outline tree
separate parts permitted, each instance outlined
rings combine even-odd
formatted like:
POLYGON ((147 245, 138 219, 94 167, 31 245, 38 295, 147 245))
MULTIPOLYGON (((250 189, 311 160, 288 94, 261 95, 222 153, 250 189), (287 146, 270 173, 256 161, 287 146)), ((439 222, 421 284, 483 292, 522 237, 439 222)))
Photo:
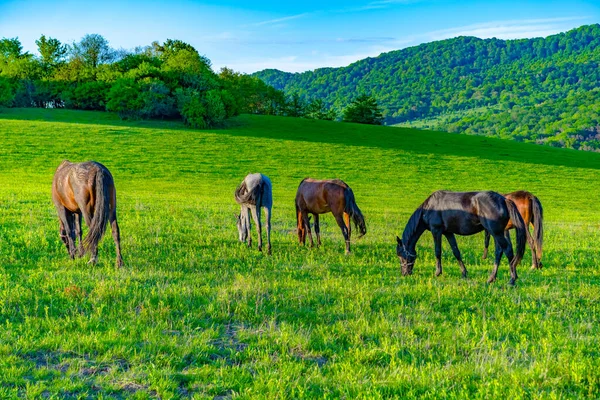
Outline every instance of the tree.
POLYGON ((298 93, 294 93, 291 97, 287 102, 286 109, 286 115, 293 117, 300 117, 304 116, 305 112, 306 104, 300 97, 298 93))
POLYGON ((310 119, 331 120, 335 120, 337 116, 333 108, 327 109, 326 105, 322 99, 316 99, 310 102, 306 108, 305 117, 310 119))
POLYGON ((18 38, 14 38, 10 39, 6 38, 0 39, 0 58, 8 59, 10 58, 14 59, 19 58, 24 55, 22 52, 22 47, 21 43, 18 38))
POLYGON ((115 52, 109 45, 108 41, 102 36, 98 34, 86 34, 79 43, 74 43, 72 47, 72 52, 73 58, 79 58, 83 61, 85 65, 93 69, 97 68, 101 64, 113 61, 115 57, 115 52))
POLYGON ((383 117, 376 100, 372 97, 367 95, 362 95, 357 98, 344 110, 343 119, 344 122, 352 122, 366 124, 381 125, 383 121, 383 117))
POLYGON ((12 102, 13 98, 12 88, 10 84, 7 80, 0 77, 0 106, 8 106, 12 102))
POLYGON ((38 47, 38 51, 39 51, 43 69, 48 72, 62 61, 68 50, 68 46, 64 45, 57 39, 53 38, 47 38, 43 35, 35 42, 38 47))

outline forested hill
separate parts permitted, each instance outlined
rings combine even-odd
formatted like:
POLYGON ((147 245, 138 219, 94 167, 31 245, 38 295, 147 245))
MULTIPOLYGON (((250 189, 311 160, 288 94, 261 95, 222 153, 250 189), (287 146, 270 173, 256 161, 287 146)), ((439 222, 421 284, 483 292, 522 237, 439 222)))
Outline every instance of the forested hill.
POLYGON ((555 145, 591 149, 600 149, 600 91, 600 25, 594 24, 544 38, 514 40, 480 39, 473 37, 462 37, 429 43, 383 54, 377 57, 364 59, 342 68, 326 68, 300 73, 288 73, 276 70, 264 70, 254 74, 267 83, 290 94, 296 93, 307 99, 322 98, 328 106, 341 109, 360 94, 369 94, 376 98, 382 109, 387 124, 416 121, 427 119, 427 123, 420 126, 446 130, 515 138, 519 140, 545 142, 555 145))

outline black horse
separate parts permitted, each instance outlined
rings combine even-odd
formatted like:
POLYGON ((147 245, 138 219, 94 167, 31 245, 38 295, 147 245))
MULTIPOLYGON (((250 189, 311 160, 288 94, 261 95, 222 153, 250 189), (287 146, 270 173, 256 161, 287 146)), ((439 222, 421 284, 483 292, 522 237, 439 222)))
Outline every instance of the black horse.
POLYGON ((496 247, 494 268, 489 278, 488 283, 495 281, 502 254, 506 255, 510 264, 511 276, 510 284, 514 285, 517 279, 516 267, 522 259, 525 249, 526 237, 525 224, 515 204, 510 200, 495 192, 490 191, 478 192, 460 192, 436 191, 426 199, 424 203, 416 210, 410 218, 404 230, 402 240, 397 237, 397 254, 400 259, 403 275, 408 275, 412 273, 416 257, 415 247, 417 242, 426 229, 430 231, 434 237, 436 261, 436 276, 442 275, 441 252, 442 234, 446 237, 461 268, 463 277, 467 277, 467 271, 462 260, 454 234, 466 236, 478 233, 484 230, 494 238, 496 247), (505 229, 511 220, 517 233, 517 255, 514 255, 509 233, 505 229))

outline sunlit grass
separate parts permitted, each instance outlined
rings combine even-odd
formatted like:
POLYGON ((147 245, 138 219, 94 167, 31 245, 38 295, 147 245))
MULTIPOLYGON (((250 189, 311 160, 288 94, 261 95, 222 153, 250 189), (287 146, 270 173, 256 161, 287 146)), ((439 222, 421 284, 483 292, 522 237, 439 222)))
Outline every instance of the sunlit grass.
POLYGON ((219 131, 194 131, 169 122, 122 123, 111 114, 47 110, 5 110, 0 117, 0 397, 159 398, 267 397, 272 398, 325 397, 335 398, 424 397, 530 398, 599 396, 600 370, 597 323, 600 312, 600 274, 598 270, 600 155, 458 135, 285 118, 241 116, 219 131), (545 208, 546 230, 543 271, 531 271, 529 249, 520 267, 517 287, 509 287, 506 260, 494 285, 484 284, 492 262, 482 260, 483 235, 457 239, 471 277, 464 281, 448 245, 444 242, 444 275, 436 279, 431 235, 422 236, 414 276, 401 277, 394 242, 410 215, 429 193, 438 189, 463 190, 490 189, 505 192, 526 188, 539 196, 545 208), (98 266, 89 266, 86 259, 70 261, 60 239, 49 190, 54 170, 64 157, 72 161, 97 160, 108 166, 115 178, 125 267, 116 270, 114 246, 109 235, 102 241, 98 266), (308 249, 297 246, 293 202, 297 185, 304 176, 344 179, 353 189, 368 226, 367 236, 353 243, 353 255, 344 257, 342 236, 331 215, 322 218, 323 248, 308 249), (236 242, 234 189, 246 173, 261 171, 274 182, 273 256, 267 257, 236 242))

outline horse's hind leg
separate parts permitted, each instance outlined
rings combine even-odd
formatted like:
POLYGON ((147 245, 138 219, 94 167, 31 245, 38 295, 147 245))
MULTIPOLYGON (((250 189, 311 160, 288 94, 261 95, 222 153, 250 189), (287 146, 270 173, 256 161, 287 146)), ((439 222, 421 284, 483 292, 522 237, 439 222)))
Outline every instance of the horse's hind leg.
MULTIPOLYGON (((461 254, 456 241, 455 235, 451 233, 446 233, 445 236, 451 247, 454 255, 458 262, 461 268, 463 278, 467 278, 467 270, 462 260, 461 254)), ((489 238, 488 241, 489 243, 489 238)))
POLYGON ((258 241, 258 250, 262 252, 262 226, 260 218, 261 216, 261 210, 259 206, 253 206, 251 210, 252 214, 252 216, 255 222, 257 227, 258 241))
POLYGON ((74 214, 61 205, 56 207, 59 220, 60 220, 60 231, 61 239, 65 244, 67 248, 70 258, 73 259, 75 258, 75 239, 74 218, 74 214))
POLYGON ((348 239, 350 242, 351 238, 351 226, 350 217, 348 213, 344 212, 343 214, 344 220, 344 222, 347 228, 348 232, 348 239))
POLYGON ((536 251, 535 246, 534 240, 529 229, 529 224, 527 224, 526 227, 526 235, 528 244, 531 249, 532 255, 532 262, 531 269, 538 269, 539 267, 539 262, 536 251))
POLYGON ((489 232, 485 231, 484 230, 485 235, 484 242, 484 248, 483 259, 486 259, 488 255, 488 251, 490 240, 490 236, 489 232))
POLYGON ((303 224, 305 231, 304 235, 308 234, 309 241, 310 245, 310 247, 314 247, 314 243, 311 230, 309 217, 308 212, 302 212, 302 216, 303 224))
POLYGON ((508 229, 505 233, 505 246, 503 250, 508 259, 510 268, 511 276, 510 285, 515 285, 517 279, 518 279, 515 262, 513 262, 514 258, 514 254, 512 245, 510 237, 510 232, 508 229))
POLYGON ((271 237, 270 239, 271 231, 271 209, 269 208, 265 208, 265 215, 267 231, 267 254, 271 256, 271 237))
POLYGON ((120 238, 120 230, 117 221, 116 214, 116 210, 112 210, 109 217, 109 222, 111 226, 112 234, 115 243, 116 249, 116 261, 117 267, 123 267, 123 261, 121 253, 120 238))
POLYGON ((319 214, 313 213, 314 219, 314 227, 315 233, 317 240, 317 246, 319 246, 323 243, 321 243, 320 229, 319 214))
POLYGON ((503 251, 502 247, 497 236, 495 234, 494 238, 495 244, 495 259, 493 269, 491 274, 489 277, 487 282, 490 283, 494 282, 496 280, 500 261, 502 257, 503 251))
POLYGON ((85 253, 85 251, 83 247, 82 228, 82 214, 80 210, 79 212, 75 213, 74 214, 75 233, 77 238, 79 242, 77 246, 77 255, 78 257, 82 257, 85 253))
POLYGON ((334 214, 336 221, 341 229, 345 240, 346 249, 345 252, 347 255, 350 254, 350 240, 346 224, 345 223, 342 215, 341 213, 339 214, 334 214))

